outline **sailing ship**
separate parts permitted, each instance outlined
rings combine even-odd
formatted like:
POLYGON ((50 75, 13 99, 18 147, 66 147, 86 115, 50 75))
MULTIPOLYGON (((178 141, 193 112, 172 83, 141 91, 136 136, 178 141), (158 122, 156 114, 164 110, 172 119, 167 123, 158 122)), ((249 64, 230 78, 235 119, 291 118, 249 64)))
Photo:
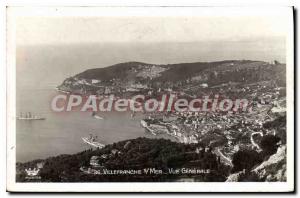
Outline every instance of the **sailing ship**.
POLYGON ((17 117, 18 120, 44 120, 47 118, 36 116, 37 115, 32 115, 31 112, 27 112, 24 116, 23 113, 20 113, 20 116, 17 117))

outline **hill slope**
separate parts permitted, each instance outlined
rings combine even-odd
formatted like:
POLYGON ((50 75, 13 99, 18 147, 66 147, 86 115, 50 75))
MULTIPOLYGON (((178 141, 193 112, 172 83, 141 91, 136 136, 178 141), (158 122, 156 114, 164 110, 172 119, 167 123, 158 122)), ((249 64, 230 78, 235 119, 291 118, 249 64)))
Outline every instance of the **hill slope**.
POLYGON ((242 60, 227 60, 229 61, 207 62, 186 63, 174 64, 159 65, 137 62, 130 62, 117 64, 103 68, 91 69, 85 71, 65 80, 59 88, 66 91, 72 91, 83 88, 94 91, 94 92, 98 90, 92 85, 111 87, 114 89, 125 90, 138 84, 140 87, 147 88, 160 88, 164 89, 171 88, 178 91, 184 89, 184 87, 197 85, 203 83, 207 84, 211 86, 219 85, 223 83, 233 82, 240 83, 252 83, 273 80, 278 84, 284 86, 285 84, 285 65, 280 63, 272 64, 260 61, 242 60), (93 84, 92 80, 97 81, 97 83, 93 84), (82 83, 83 80, 89 83, 82 83))
POLYGON ((115 181, 119 182, 124 181, 172 181, 186 177, 193 178, 197 181, 225 181, 226 168, 219 163, 217 157, 209 150, 203 150, 198 153, 194 151, 201 146, 202 145, 187 145, 163 139, 156 139, 139 138, 135 139, 123 141, 109 145, 102 149, 96 150, 87 150, 77 154, 71 155, 62 155, 55 157, 51 157, 44 160, 37 160, 25 163, 17 163, 17 182, 27 182, 25 171, 26 168, 34 167, 39 163, 45 163, 39 174, 42 182, 88 182, 115 181), (102 165, 97 169, 123 170, 143 170, 149 168, 163 171, 163 174, 147 174, 144 172, 140 175, 121 174, 111 175, 99 175, 91 173, 87 173, 89 168, 94 168, 90 163, 93 156, 100 156, 101 160, 98 162, 102 165), (178 175, 169 173, 170 168, 176 169, 187 168, 195 168, 203 170, 209 170, 209 172, 191 175, 184 173, 178 175))

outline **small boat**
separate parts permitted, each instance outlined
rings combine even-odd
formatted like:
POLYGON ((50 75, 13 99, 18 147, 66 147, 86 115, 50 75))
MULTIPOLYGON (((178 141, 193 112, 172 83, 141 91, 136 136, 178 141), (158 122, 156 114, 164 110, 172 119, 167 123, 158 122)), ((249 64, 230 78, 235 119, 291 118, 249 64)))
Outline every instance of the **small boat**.
POLYGON ((96 114, 96 112, 94 112, 93 111, 92 116, 97 119, 103 120, 104 118, 96 114))
POLYGON ((18 120, 43 120, 47 119, 43 117, 39 117, 35 115, 32 115, 29 111, 28 114, 27 112, 24 116, 21 112, 20 116, 17 117, 18 120))
POLYGON ((104 118, 98 115, 94 115, 96 116, 92 116, 97 119, 103 120, 104 118))
POLYGON ((99 148, 100 148, 100 149, 105 147, 105 145, 100 143, 95 140, 97 140, 97 136, 93 137, 91 134, 90 137, 82 137, 82 140, 86 143, 94 147, 99 148))

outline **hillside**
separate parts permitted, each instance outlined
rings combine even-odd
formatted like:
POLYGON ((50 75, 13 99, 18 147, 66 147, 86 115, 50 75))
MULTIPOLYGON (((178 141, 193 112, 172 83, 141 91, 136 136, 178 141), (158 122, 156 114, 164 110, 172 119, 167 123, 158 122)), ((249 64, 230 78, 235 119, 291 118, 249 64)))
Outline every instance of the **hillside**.
MULTIPOLYGON (((136 62, 123 63, 103 68, 88 70, 67 79, 57 89, 67 92, 86 95, 90 94, 105 95, 113 94, 118 96, 127 97, 137 94, 144 94, 149 98, 171 93, 181 97, 194 98, 218 94, 225 98, 245 98, 251 102, 251 111, 226 113, 220 112, 187 112, 181 113, 173 112, 164 120, 159 113, 145 114, 149 119, 144 119, 150 127, 154 127, 152 132, 155 136, 164 133, 177 138, 179 142, 183 142, 187 144, 171 143, 174 147, 168 147, 176 153, 170 158, 160 157, 160 167, 170 167, 174 165, 178 167, 189 166, 191 162, 196 162, 196 167, 203 166, 202 161, 197 154, 191 158, 187 157, 189 152, 195 153, 196 144, 209 145, 211 155, 208 159, 216 161, 210 165, 218 176, 208 179, 211 176, 196 178, 200 181, 225 181, 227 177, 229 181, 237 177, 239 181, 256 181, 283 180, 280 175, 284 173, 285 160, 269 165, 267 162, 270 156, 276 154, 279 144, 282 148, 286 146, 286 73, 285 65, 278 62, 270 63, 260 61, 242 60, 230 60, 228 61, 187 63, 163 65, 158 65, 136 62), (266 164, 254 174, 251 170, 265 162, 266 164), (181 144, 181 149, 173 149, 181 144), (265 169, 271 172, 265 174, 265 169)), ((148 151, 138 154, 136 158, 131 155, 124 157, 132 163, 144 168, 148 164, 156 166, 156 160, 153 156, 160 156, 160 151, 152 151, 148 157, 148 151)), ((116 164, 126 165, 125 161, 120 159, 116 164)), ((159 177, 159 181, 165 181, 165 177, 159 177)), ((286 153, 284 149, 281 155, 285 157, 286 153)), ((148 144, 157 144, 147 140, 148 144)), ((139 153, 139 150, 134 152, 139 153)))
POLYGON ((25 163, 17 163, 17 182, 23 182, 28 181, 24 169, 34 167, 43 162, 43 166, 39 174, 41 182, 84 182, 125 181, 173 181, 187 177, 192 178, 196 181, 204 181, 208 182, 217 181, 225 181, 227 172, 227 168, 220 163, 216 155, 212 153, 211 149, 206 149, 200 144, 187 145, 163 139, 156 139, 139 138, 135 139, 123 141, 109 145, 102 149, 94 150, 88 150, 72 155, 62 155, 41 160, 37 160, 25 163), (101 171, 105 169, 122 170, 143 170, 148 168, 152 168, 158 170, 162 170, 163 174, 144 174, 138 175, 98 175, 94 173, 96 170, 101 171), (203 170, 209 170, 209 173, 195 174, 191 175, 183 173, 179 175, 171 174, 167 171, 172 168, 174 169, 189 168, 191 169, 196 168, 203 170), (97 162, 102 165, 97 167, 91 165, 92 156, 99 156, 100 160, 97 162), (196 148, 203 148, 200 152, 196 152, 196 148))
MULTIPOLYGON (((139 74, 147 71, 154 73, 161 68, 163 68, 159 71, 157 71, 157 76, 151 79, 162 81, 176 81, 183 80, 191 78, 195 78, 200 75, 205 73, 206 74, 213 71, 219 73, 229 72, 233 73, 237 72, 254 70, 258 70, 262 72, 272 71, 272 73, 268 75, 266 74, 257 76, 260 78, 270 78, 274 73, 281 69, 284 69, 284 67, 277 67, 280 65, 274 65, 264 62, 260 61, 242 60, 227 60, 229 61, 207 62, 183 63, 175 64, 159 65, 137 62, 132 62, 122 63, 110 66, 104 68, 90 69, 76 75, 76 77, 86 79, 95 79, 103 81, 110 80, 114 78, 116 79, 125 80, 132 75, 136 78, 142 77, 143 78, 148 78, 139 74)), ((250 81, 250 76, 246 76, 250 81)))
POLYGON ((277 152, 261 163, 257 165, 251 170, 247 172, 242 171, 229 175, 226 181, 229 182, 239 182, 243 181, 245 182, 254 181, 259 182, 263 181, 272 182, 286 182, 287 178, 287 174, 286 173, 287 169, 286 164, 286 146, 283 146, 278 148, 277 152))
MULTIPOLYGON (((155 89, 159 88, 164 89, 170 89, 177 91, 185 91, 185 89, 205 83, 210 87, 230 82, 246 84, 272 80, 280 86, 285 86, 285 65, 277 62, 274 64, 260 61, 242 60, 226 60, 228 61, 208 62, 202 62, 158 65, 138 62, 132 62, 122 63, 102 68, 90 69, 85 71, 65 80, 58 88, 61 90, 69 92, 77 92, 82 93, 83 88, 85 92, 96 93, 101 88, 109 89, 111 93, 121 93, 122 90, 134 89, 138 91, 143 91, 150 88, 155 89)), ((105 93, 103 89, 100 93, 105 93)), ((192 91, 196 92, 197 90, 192 91)))

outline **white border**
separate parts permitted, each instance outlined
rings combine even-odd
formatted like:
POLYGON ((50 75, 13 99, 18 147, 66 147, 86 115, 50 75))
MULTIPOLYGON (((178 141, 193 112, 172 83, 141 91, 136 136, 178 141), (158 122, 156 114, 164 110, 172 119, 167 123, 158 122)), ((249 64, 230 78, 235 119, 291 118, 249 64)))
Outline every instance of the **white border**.
POLYGON ((57 192, 82 192, 86 191, 93 192, 234 192, 285 192, 294 190, 294 83, 293 42, 293 23, 291 20, 289 26, 290 28, 287 34, 287 100, 287 166, 288 182, 238 183, 213 183, 215 182, 205 183, 201 182, 197 183, 185 183, 180 182, 162 183, 16 183, 15 180, 15 122, 15 44, 15 17, 20 16, 90 16, 123 16, 131 15, 142 16, 201 16, 205 15, 214 16, 217 14, 221 16, 225 16, 229 14, 244 15, 250 15, 254 13, 259 15, 274 14, 281 12, 286 12, 288 17, 292 19, 292 8, 290 7, 263 8, 259 7, 247 8, 236 7, 232 8, 212 7, 167 7, 153 7, 149 8, 141 7, 111 7, 73 8, 69 7, 59 8, 60 12, 56 12, 54 7, 25 8, 20 7, 8 12, 7 23, 7 105, 7 190, 12 191, 57 192))

